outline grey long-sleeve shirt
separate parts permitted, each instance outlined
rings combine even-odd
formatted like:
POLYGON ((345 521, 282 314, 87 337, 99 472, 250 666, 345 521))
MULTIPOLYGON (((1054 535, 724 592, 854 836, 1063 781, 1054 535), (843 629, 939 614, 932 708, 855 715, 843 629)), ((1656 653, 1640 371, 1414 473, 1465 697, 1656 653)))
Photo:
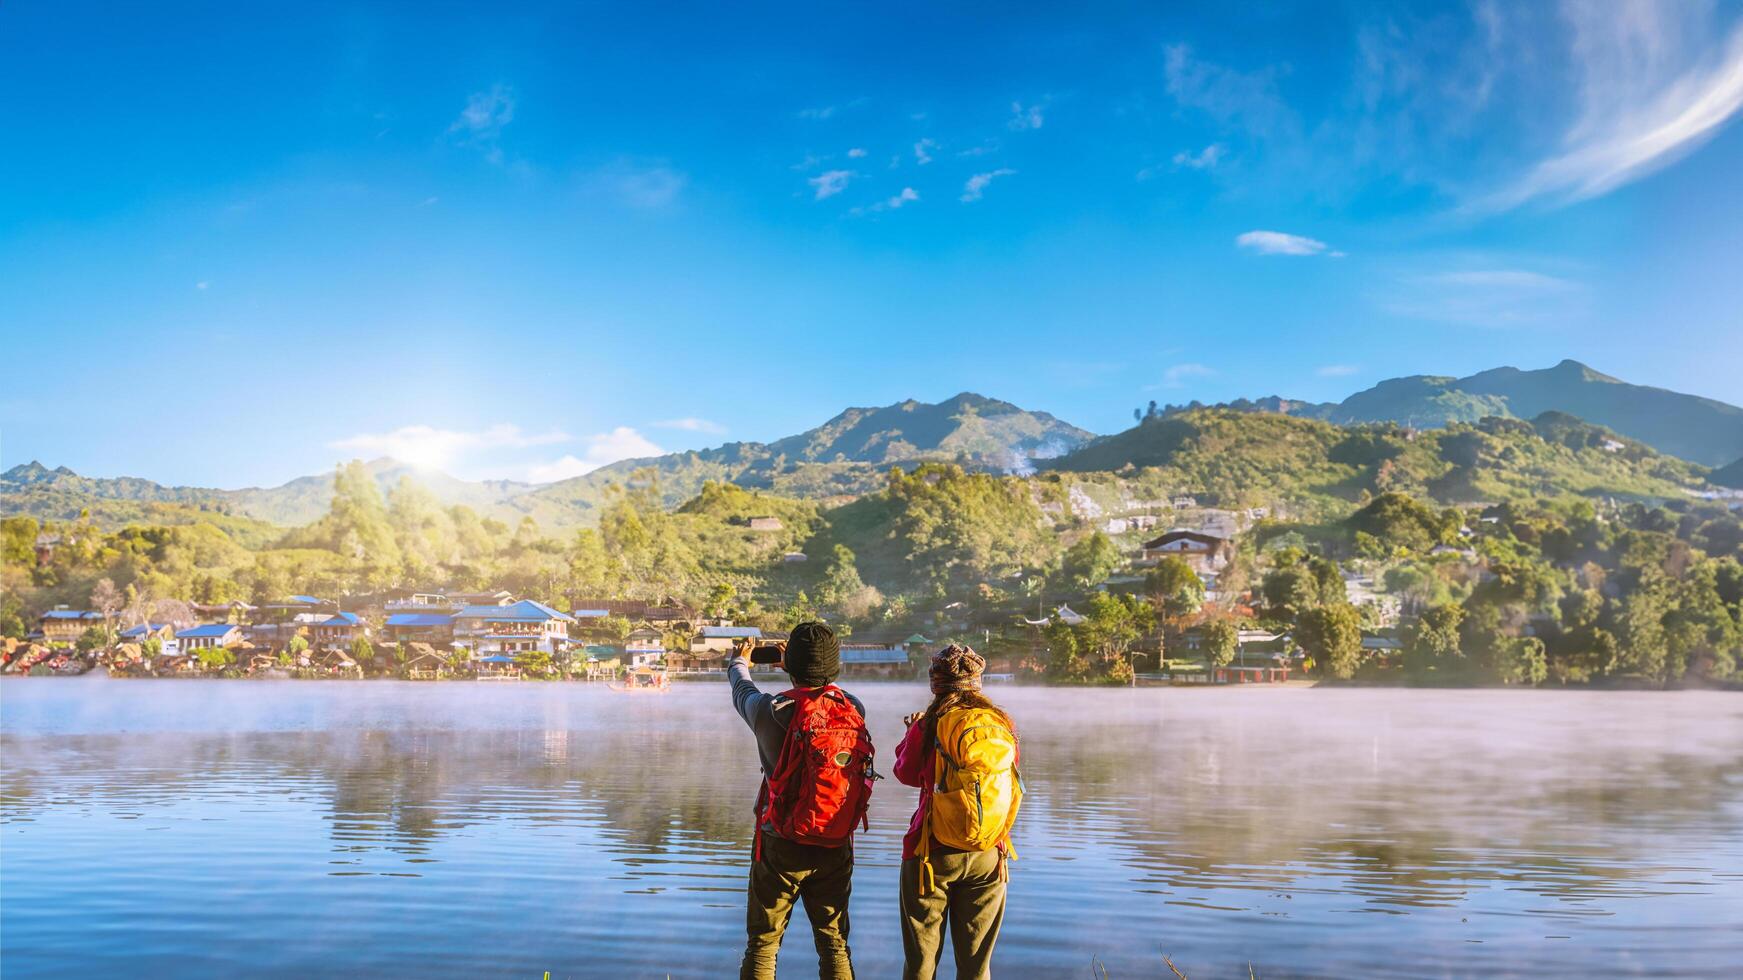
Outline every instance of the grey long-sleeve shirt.
MULTIPOLYGON (((735 657, 728 665, 732 701, 736 710, 753 732, 756 740, 761 768, 765 777, 770 773, 779 757, 792 716, 794 700, 782 694, 769 694, 761 691, 752 679, 747 660, 735 657)), ((864 718, 865 707, 853 694, 842 692, 864 718)), ((760 814, 763 804, 762 791, 759 787, 756 809, 760 814)))

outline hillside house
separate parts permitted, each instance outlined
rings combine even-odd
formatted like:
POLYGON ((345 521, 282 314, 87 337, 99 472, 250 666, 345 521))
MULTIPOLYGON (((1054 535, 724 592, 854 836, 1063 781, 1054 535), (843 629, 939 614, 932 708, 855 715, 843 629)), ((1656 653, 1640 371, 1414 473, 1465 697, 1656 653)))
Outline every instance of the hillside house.
POLYGON ((570 596, 572 609, 605 610, 607 614, 624 618, 636 622, 644 621, 655 628, 670 628, 679 624, 687 624, 694 621, 697 615, 696 610, 671 597, 665 597, 657 601, 643 600, 611 600, 570 596))
POLYGON ((576 621, 573 617, 537 601, 528 599, 505 605, 470 605, 453 616, 453 646, 468 650, 476 661, 491 657, 513 657, 518 653, 543 651, 558 659, 567 655, 570 647, 568 626, 576 621))
POLYGON ((51 564, 55 550, 63 540, 59 534, 44 531, 38 534, 34 541, 34 552, 37 565, 41 566, 51 564))
POLYGON ((177 636, 180 646, 180 654, 187 655, 199 650, 238 645, 244 641, 244 634, 238 626, 228 623, 204 624, 180 631, 177 636))
POLYGON ((180 654, 180 645, 173 625, 166 623, 155 624, 145 623, 121 631, 118 638, 122 642, 143 646, 149 639, 157 639, 160 643, 160 655, 171 656, 180 654))
POLYGON ((744 640, 759 642, 765 638, 760 628, 726 625, 705 625, 693 635, 688 651, 666 653, 665 661, 670 671, 701 671, 722 669, 728 655, 737 643, 744 640))
POLYGON ((240 600, 233 600, 229 602, 204 604, 196 603, 192 605, 193 612, 205 622, 229 622, 241 625, 251 623, 259 610, 254 606, 240 600))
POLYGON ((316 624, 312 630, 312 645, 317 648, 348 648, 355 640, 368 637, 368 628, 356 613, 339 612, 316 624))
POLYGON ((462 607, 444 594, 415 592, 387 600, 384 604, 384 610, 390 613, 451 613, 462 607))
POLYGON ((62 605, 44 613, 39 621, 44 643, 51 647, 72 646, 93 626, 102 623, 104 617, 100 613, 71 609, 62 605))
POLYGON ((664 635, 658 630, 647 627, 643 627, 631 631, 625 639, 624 654, 631 669, 647 666, 655 666, 661 664, 665 657, 664 635))
POLYGON ((908 679, 916 673, 905 649, 895 646, 879 646, 843 644, 840 651, 841 677, 849 678, 908 679))
POLYGON ((458 593, 449 593, 446 597, 453 609, 461 609, 468 606, 507 606, 515 603, 514 594, 505 590, 497 590, 492 592, 458 593))
POLYGON ((783 524, 779 518, 770 516, 757 516, 750 518, 748 523, 750 530, 760 532, 777 532, 783 530, 783 524))
POLYGON ((1168 556, 1180 557, 1202 577, 1208 579, 1218 574, 1232 558, 1233 546, 1229 538, 1214 534, 1180 528, 1175 528, 1143 544, 1140 553, 1140 563, 1153 564, 1168 556))
POLYGON ((447 647, 452 644, 454 633, 454 615, 443 612, 393 612, 386 617, 385 626, 388 641, 392 643, 422 643, 434 647, 447 647))
POLYGON ((279 601, 265 604, 259 608, 263 620, 284 625, 313 626, 326 620, 339 611, 337 602, 307 595, 293 595, 279 601))

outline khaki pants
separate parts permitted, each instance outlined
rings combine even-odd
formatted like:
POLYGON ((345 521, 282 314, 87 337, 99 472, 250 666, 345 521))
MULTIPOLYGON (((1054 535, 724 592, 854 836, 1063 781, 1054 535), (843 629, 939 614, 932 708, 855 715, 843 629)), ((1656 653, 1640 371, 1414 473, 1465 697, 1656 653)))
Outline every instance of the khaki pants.
POLYGON ((811 925, 822 980, 851 980, 853 974, 848 943, 849 925, 848 909, 853 863, 852 846, 829 848, 798 844, 766 833, 762 835, 760 860, 753 860, 748 887, 747 945, 740 971, 741 980, 774 980, 779 947, 795 900, 802 902, 811 925))
POLYGON ((1001 855, 997 850, 963 851, 934 845, 930 856, 936 882, 926 895, 919 894, 920 859, 908 858, 901 864, 900 899, 905 960, 903 980, 931 980, 943 953, 942 938, 948 920, 958 980, 983 980, 990 977, 990 962, 1005 910, 1006 884, 1001 878, 1001 855))

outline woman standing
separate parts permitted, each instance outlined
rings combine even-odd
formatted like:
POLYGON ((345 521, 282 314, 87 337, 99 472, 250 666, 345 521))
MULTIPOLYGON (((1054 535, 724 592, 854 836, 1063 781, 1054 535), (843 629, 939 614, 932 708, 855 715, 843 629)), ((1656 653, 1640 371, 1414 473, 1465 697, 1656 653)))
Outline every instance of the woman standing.
POLYGON ((953 645, 933 656, 928 673, 933 700, 925 711, 908 717, 908 730, 896 753, 895 777, 920 789, 919 805, 905 838, 900 889, 906 980, 930 980, 942 955, 942 938, 948 922, 958 977, 967 980, 990 977, 990 962, 1005 908, 1008 860, 1015 857, 1009 837, 1022 795, 1015 730, 1010 717, 980 692, 985 659, 967 647, 953 645))

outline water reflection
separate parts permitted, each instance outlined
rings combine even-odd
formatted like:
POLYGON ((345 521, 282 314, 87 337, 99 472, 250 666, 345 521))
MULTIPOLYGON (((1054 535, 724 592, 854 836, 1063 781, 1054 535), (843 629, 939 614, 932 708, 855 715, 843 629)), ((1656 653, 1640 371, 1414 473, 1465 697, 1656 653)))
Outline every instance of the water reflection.
MULTIPOLYGON (((662 699, 619 698, 573 686, 80 683, 8 681, 0 707, 0 884, 8 976, 88 974, 118 967, 164 975, 359 973, 446 975, 722 975, 735 960, 755 763, 749 740, 714 686, 685 687, 662 699)), ((1163 950, 1196 976, 1231 975, 1251 960, 1262 975, 1734 975, 1743 946, 1743 700, 1709 695, 1422 692, 1061 692, 1001 690, 1021 725, 1028 795, 1000 973, 1010 976, 1086 975, 1096 955, 1118 976, 1157 976, 1163 950)), ((910 795, 889 783, 880 785, 855 887, 856 959, 868 976, 890 975, 898 961, 892 873, 910 795)), ((895 686, 864 689, 880 746, 894 747, 895 720, 924 694, 895 686)), ((783 977, 813 970, 803 942, 793 945, 783 977)))

